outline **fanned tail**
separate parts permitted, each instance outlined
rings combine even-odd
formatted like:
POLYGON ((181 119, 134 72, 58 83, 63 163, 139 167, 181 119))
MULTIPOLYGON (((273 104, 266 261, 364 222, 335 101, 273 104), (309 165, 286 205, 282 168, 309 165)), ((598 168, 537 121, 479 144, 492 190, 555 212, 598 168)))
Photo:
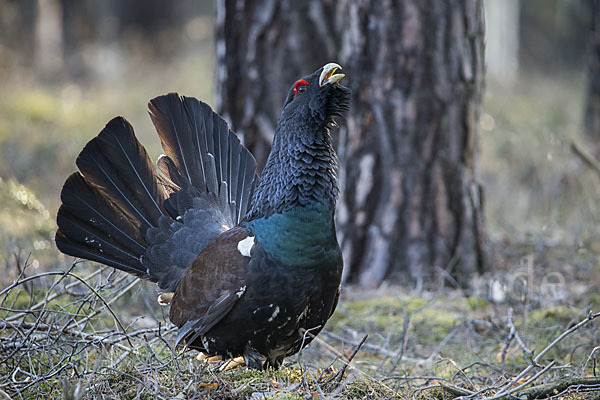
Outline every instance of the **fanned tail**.
POLYGON ((79 171, 70 176, 65 183, 61 195, 62 204, 57 217, 58 229, 56 239, 57 247, 66 254, 97 261, 155 282, 164 290, 174 291, 183 274, 204 247, 220 233, 238 224, 246 215, 257 181, 255 160, 220 116, 213 112, 209 106, 195 99, 169 94, 150 101, 150 113, 166 154, 160 157, 157 163, 158 171, 154 168, 144 148, 135 137, 132 126, 120 116, 110 121, 97 137, 88 143, 77 158, 79 171))

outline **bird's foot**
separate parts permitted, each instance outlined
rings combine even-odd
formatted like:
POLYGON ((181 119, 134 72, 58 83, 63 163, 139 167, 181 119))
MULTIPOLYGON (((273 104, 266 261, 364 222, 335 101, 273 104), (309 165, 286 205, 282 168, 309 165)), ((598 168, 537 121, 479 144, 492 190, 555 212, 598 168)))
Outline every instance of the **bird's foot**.
POLYGON ((246 363, 244 357, 239 356, 241 357, 236 357, 225 362, 219 369, 219 371, 224 371, 232 369, 237 367, 246 365, 246 363))
POLYGON ((214 362, 218 362, 222 360, 222 357, 220 356, 209 356, 208 354, 201 352, 200 352, 196 358, 197 360, 207 362, 207 363, 214 362))
POLYGON ((165 306, 170 304, 174 296, 174 293, 161 293, 158 297, 157 301, 161 306, 165 306))

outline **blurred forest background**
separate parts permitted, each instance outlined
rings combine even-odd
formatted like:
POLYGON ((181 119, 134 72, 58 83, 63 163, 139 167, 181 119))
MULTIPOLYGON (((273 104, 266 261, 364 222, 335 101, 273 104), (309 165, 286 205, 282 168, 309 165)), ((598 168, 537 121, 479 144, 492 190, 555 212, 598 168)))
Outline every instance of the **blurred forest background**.
MULTIPOLYGON (((476 385, 491 384, 492 374, 514 373, 530 363, 513 341, 515 328, 512 312, 525 342, 538 349, 591 309, 600 307, 600 169, 594 157, 600 156, 599 134, 585 134, 585 103, 590 82, 588 72, 591 49, 600 42, 591 32, 594 14, 600 22, 597 1, 567 0, 486 0, 485 83, 478 128, 476 180, 481 184, 490 270, 470 283, 476 290, 469 293, 427 292, 418 280, 400 289, 385 283, 374 292, 349 289, 322 336, 347 353, 357 346, 363 333, 371 334, 361 368, 375 375, 377 371, 443 376, 454 382, 458 375, 451 365, 431 364, 438 356, 453 357, 461 368, 483 360, 495 367, 469 375, 476 385), (540 286, 551 274, 561 285, 540 286)), ((162 152, 146 109, 148 99, 171 91, 195 97, 222 110, 224 101, 244 101, 245 97, 217 95, 220 71, 217 65, 217 7, 228 1, 162 0, 131 1, 109 0, 0 0, 0 260, 4 263, 0 287, 9 286, 28 265, 27 274, 66 270, 74 259, 59 254, 54 245, 55 219, 62 183, 75 169, 75 158, 86 142, 96 135, 110 118, 120 114, 129 120, 154 160, 162 152)), ((153 329, 166 315, 156 307, 154 289, 138 289, 131 300, 118 300, 115 304, 126 305, 119 317, 136 328, 153 329)), ((597 329, 580 333, 585 346, 570 341, 552 354, 561 361, 579 359, 578 376, 587 376, 600 339, 597 329)), ((45 279, 41 293, 27 288, 27 302, 8 292, 0 300, 25 309, 39 302, 43 310, 56 284, 45 279)), ((388 387, 358 386, 347 397, 388 398, 388 387)), ((222 396, 244 395, 257 382, 273 388, 263 377, 244 375, 238 390, 222 396)), ((146 370, 131 368, 137 393, 148 388, 138 382, 153 383, 146 370)), ((328 348, 313 343, 308 358, 324 368, 323 354, 328 348)), ((267 75, 261 82, 278 94, 294 82, 277 82, 267 75)), ((114 330, 110 317, 95 319, 94 332, 114 330)), ((324 0, 320 12, 330 12, 338 2, 324 0)), ((2 310, 9 321, 23 317, 12 310, 2 310)), ((452 277, 445 277, 439 287, 452 286, 452 277)), ((109 381, 115 377, 114 368, 103 372, 109 381)), ((243 137, 250 144, 266 138, 243 137)), ((212 388, 213 381, 201 381, 202 388, 212 388)), ((232 80, 228 84, 243 87, 244 81, 232 80)), ((17 384, 30 388, 26 377, 17 384)), ((293 378, 275 375, 268 378, 277 380, 293 378)), ((130 360, 133 366, 144 364, 139 359, 130 360)), ((296 3, 282 1, 283 9, 296 3)), ((57 304, 61 310, 73 304, 57 304)), ((343 83, 353 82, 350 73, 343 83)), ((172 383, 179 391, 182 382, 172 383)), ((152 365, 149 355, 143 362, 152 365)))

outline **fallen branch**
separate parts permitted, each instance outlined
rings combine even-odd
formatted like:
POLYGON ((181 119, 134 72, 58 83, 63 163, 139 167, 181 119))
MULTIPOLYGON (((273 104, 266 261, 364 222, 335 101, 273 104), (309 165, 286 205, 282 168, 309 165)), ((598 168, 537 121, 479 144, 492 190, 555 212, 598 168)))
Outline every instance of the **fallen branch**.
POLYGON ((574 378, 560 379, 556 382, 540 385, 523 390, 518 394, 520 398, 535 399, 546 398, 579 386, 584 386, 588 389, 591 385, 596 386, 597 390, 600 390, 600 377, 590 377, 586 378, 574 378))
POLYGON ((398 355, 395 359, 392 364, 391 373, 393 373, 399 363, 402 359, 405 352, 411 315, 406 310, 405 306, 403 304, 402 309, 402 314, 403 328, 401 334, 401 338, 399 350, 397 351, 398 355))
MULTIPOLYGON (((74 322, 67 327, 69 328, 73 328, 83 323, 88 321, 93 318, 106 308, 113 317, 123 333, 126 335, 126 330, 121 323, 114 313, 110 305, 118 299, 141 281, 140 278, 135 278, 131 283, 124 288, 115 296, 108 301, 108 302, 101 296, 92 288, 87 283, 83 282, 94 294, 96 294, 103 304, 103 306, 95 309, 93 312, 86 316, 82 319, 74 322)), ((75 276, 77 275, 73 275, 79 279, 82 279, 75 276)))
POLYGON ((444 390, 443 391, 451 395, 456 396, 471 396, 475 393, 471 391, 460 387, 448 384, 442 383, 440 383, 440 387, 444 390))

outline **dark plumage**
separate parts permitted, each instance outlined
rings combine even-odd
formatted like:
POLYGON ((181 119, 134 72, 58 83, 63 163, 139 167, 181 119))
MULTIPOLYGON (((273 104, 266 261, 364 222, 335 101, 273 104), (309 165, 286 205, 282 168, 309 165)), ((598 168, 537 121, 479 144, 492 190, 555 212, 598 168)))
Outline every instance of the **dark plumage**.
POLYGON ((337 83, 344 75, 334 73, 340 66, 329 64, 296 83, 286 98, 270 154, 261 178, 256 174, 256 161, 223 120, 205 104, 195 99, 171 94, 152 99, 150 113, 165 152, 154 169, 144 148, 137 140, 129 123, 120 117, 111 120, 98 136, 87 144, 77 159, 79 170, 68 178, 61 193, 62 204, 58 214, 57 246, 64 253, 100 262, 155 282, 163 292, 173 292, 169 319, 179 327, 177 341, 209 354, 227 357, 244 356, 248 366, 254 368, 278 367, 286 356, 296 353, 311 338, 302 336, 303 328, 317 334, 334 311, 338 299, 343 259, 335 236, 334 215, 337 193, 336 174, 337 164, 329 129, 349 107, 350 90, 337 83))

